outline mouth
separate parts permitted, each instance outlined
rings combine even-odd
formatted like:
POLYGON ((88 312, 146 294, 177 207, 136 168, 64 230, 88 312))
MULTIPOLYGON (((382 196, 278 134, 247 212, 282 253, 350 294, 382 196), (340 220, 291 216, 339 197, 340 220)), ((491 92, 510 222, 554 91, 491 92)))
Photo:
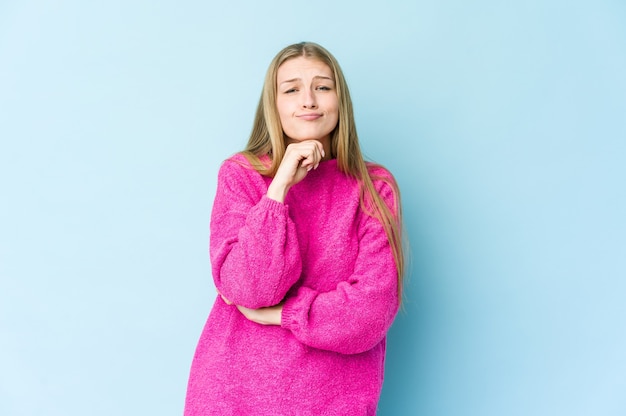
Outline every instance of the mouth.
POLYGON ((312 121, 320 118, 321 116, 322 118, 322 114, 318 113, 304 113, 306 114, 301 114, 296 116, 297 118, 309 121, 312 121))

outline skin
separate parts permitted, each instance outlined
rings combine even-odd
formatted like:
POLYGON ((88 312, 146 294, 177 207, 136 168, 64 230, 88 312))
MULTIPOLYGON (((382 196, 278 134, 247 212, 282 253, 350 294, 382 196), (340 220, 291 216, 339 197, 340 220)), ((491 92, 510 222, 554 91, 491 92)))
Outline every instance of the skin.
MULTIPOLYGON (((330 136, 338 122, 339 104, 332 71, 324 62, 304 57, 298 57, 284 62, 277 70, 277 94, 276 105, 287 143, 285 154, 276 174, 268 188, 267 197, 283 203, 290 188, 305 178, 309 171, 318 167, 320 162, 330 157, 330 136)), ((279 304, 271 307, 256 309, 251 309, 236 305, 240 312, 249 320, 264 325, 280 325, 283 305, 279 304)), ((220 295, 227 304, 233 304, 229 300, 220 295)))
POLYGON ((285 61, 277 70, 277 94, 276 105, 287 142, 285 155, 271 184, 268 189, 267 196, 282 203, 289 189, 304 178, 311 169, 315 169, 330 153, 330 135, 338 123, 338 113, 339 105, 332 71, 324 62, 308 58, 300 57, 285 61))

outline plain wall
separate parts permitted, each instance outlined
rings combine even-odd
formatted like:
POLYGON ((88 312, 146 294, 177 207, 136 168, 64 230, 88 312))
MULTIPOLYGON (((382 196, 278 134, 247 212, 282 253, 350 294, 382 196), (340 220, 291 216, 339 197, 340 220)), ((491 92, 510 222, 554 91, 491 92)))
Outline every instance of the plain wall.
POLYGON ((623 1, 383 1, 379 2, 143 1, 15 1, 0 1, 0 415, 181 415, 188 372, 195 345, 215 295, 207 252, 209 217, 219 162, 245 145, 269 60, 285 45, 304 40, 318 41, 336 55, 351 87, 363 150, 370 158, 389 167, 402 188, 411 259, 404 306, 389 334, 386 377, 379 415, 480 416, 626 415, 626 111, 626 7, 623 1))

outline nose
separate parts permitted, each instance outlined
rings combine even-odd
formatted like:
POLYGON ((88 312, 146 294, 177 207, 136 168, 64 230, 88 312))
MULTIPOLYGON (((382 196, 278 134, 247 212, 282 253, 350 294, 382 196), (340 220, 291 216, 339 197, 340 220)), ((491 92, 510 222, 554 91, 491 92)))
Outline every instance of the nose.
POLYGON ((307 91, 303 94, 303 98, 302 107, 306 109, 312 109, 317 108, 316 98, 314 92, 310 90, 305 90, 307 91))

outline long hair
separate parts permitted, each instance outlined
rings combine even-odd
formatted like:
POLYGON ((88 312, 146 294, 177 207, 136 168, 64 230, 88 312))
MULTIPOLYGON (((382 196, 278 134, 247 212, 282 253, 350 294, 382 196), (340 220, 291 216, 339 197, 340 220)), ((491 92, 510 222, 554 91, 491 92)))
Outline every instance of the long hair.
POLYGON ((339 170, 360 182, 361 188, 360 204, 364 212, 380 221, 390 243, 398 274, 398 294, 401 302, 405 260, 402 241, 402 218, 399 189, 393 178, 378 177, 372 178, 369 169, 376 165, 365 162, 359 144, 354 118, 352 102, 344 75, 336 59, 320 45, 310 42, 303 42, 287 46, 274 57, 267 71, 260 100, 257 109, 250 138, 243 153, 257 171, 263 175, 273 177, 276 173, 285 153, 286 147, 285 139, 276 104, 278 68, 287 60, 302 57, 317 60, 326 64, 333 72, 339 104, 339 115, 337 125, 331 134, 331 157, 336 158, 339 170), (374 187, 373 178, 387 181, 394 194, 394 208, 393 213, 374 187), (269 164, 266 158, 260 159, 264 156, 269 156, 269 164))

